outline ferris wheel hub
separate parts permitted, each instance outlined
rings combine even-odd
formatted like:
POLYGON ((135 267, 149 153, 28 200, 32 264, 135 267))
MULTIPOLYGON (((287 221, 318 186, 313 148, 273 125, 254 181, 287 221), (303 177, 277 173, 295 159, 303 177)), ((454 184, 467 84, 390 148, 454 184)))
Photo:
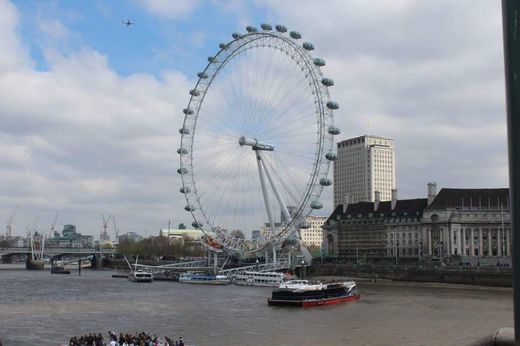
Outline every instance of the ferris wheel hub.
POLYGON ((259 143, 257 139, 246 138, 245 136, 241 136, 238 141, 240 145, 241 146, 248 145, 246 146, 251 146, 253 150, 257 150, 274 151, 274 146, 269 144, 261 143, 259 143))

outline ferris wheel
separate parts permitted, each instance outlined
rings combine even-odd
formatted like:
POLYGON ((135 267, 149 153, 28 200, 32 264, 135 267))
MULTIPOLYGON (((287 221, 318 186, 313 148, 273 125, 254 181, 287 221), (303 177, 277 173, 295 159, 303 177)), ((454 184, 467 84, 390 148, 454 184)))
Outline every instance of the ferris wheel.
POLYGON ((184 113, 180 147, 177 151, 180 156, 180 168, 176 171, 181 175, 182 185, 180 191, 186 198, 185 210, 191 213, 194 219, 192 226, 203 230, 205 244, 214 251, 254 252, 277 245, 300 229, 310 227, 306 219, 312 211, 324 207, 319 200, 323 187, 333 184, 328 175, 330 163, 336 159, 333 137, 341 132, 333 123, 333 111, 339 108, 338 104, 330 99, 328 88, 334 85, 333 79, 323 77, 320 67, 325 66, 325 60, 311 57, 314 45, 308 42, 299 43, 302 36, 298 31, 288 31, 286 26, 262 24, 260 30, 249 25, 244 33, 234 33, 230 42, 221 43, 219 52, 208 58, 208 63, 202 72, 198 72, 198 81, 189 93, 191 97, 184 113))

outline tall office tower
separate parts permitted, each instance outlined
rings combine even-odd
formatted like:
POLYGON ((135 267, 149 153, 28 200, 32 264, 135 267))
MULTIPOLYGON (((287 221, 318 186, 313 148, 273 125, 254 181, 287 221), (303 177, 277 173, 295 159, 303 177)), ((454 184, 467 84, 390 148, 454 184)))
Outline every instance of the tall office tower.
POLYGON ((340 204, 349 203, 355 203, 363 201, 372 202, 374 201, 376 191, 380 192, 381 201, 391 200, 392 196, 392 189, 396 188, 395 175, 395 157, 393 140, 376 136, 367 135, 345 140, 337 143, 337 159, 334 163, 334 207, 340 204))

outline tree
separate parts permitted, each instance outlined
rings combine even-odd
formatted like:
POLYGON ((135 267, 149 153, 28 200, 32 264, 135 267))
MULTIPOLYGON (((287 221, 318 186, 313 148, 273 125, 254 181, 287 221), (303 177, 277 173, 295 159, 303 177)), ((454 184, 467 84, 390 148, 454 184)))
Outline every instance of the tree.
POLYGON ((117 247, 117 253, 124 255, 137 255, 141 258, 170 257, 180 258, 186 256, 202 256, 205 254, 205 250, 200 242, 188 237, 180 238, 174 238, 162 237, 152 237, 144 239, 138 242, 134 242, 130 240, 126 240, 119 243, 117 247))
POLYGON ((234 230, 229 234, 232 236, 236 238, 243 239, 245 239, 245 235, 244 234, 241 230, 237 229, 235 230, 234 230))

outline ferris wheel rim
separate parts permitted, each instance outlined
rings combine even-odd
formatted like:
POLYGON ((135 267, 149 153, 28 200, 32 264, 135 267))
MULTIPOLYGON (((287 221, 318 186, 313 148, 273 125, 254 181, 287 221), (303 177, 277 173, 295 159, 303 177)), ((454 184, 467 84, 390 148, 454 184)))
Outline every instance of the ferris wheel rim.
MULTIPOLYGON (((309 206, 309 202, 312 197, 318 199, 324 186, 317 183, 320 176, 327 176, 329 171, 330 163, 325 157, 325 151, 333 146, 333 139, 327 132, 327 125, 333 127, 333 119, 332 110, 328 111, 325 107, 326 102, 330 102, 330 96, 327 88, 320 85, 320 80, 323 76, 317 63, 313 63, 312 56, 293 40, 282 34, 268 31, 252 32, 237 37, 223 47, 213 56, 199 76, 190 98, 187 109, 193 109, 193 114, 185 113, 181 135, 181 148, 192 148, 201 106, 214 80, 227 63, 246 50, 261 46, 277 49, 288 54, 281 47, 268 44, 250 44, 267 37, 271 38, 274 43, 284 43, 294 51, 302 60, 308 71, 307 80, 311 81, 314 89, 315 108, 318 120, 318 139, 312 173, 305 190, 304 198, 298 206, 297 215, 308 216, 312 210, 309 206), (236 42, 241 43, 236 46, 231 54, 225 55, 226 50, 236 42), (222 55, 226 57, 222 61, 216 62, 222 55), (208 79, 209 83, 204 83, 204 79, 208 79), (216 63, 218 67, 212 70, 216 63), (191 127, 188 120, 192 120, 191 127), (185 145, 187 140, 190 145, 185 145)), ((205 214, 197 190, 197 186, 193 173, 193 151, 189 149, 189 153, 181 154, 180 161, 181 178, 187 205, 185 209, 191 213, 197 225, 207 237, 215 236, 215 241, 227 249, 244 252, 255 252, 282 240, 292 233, 292 229, 298 226, 294 224, 298 221, 295 217, 283 230, 263 242, 250 240, 230 239, 230 235, 224 235, 210 223, 209 219, 205 214), (212 229, 210 230, 204 229, 202 220, 212 229), (195 202, 200 209, 196 211, 195 207, 190 206, 195 202), (193 191, 185 190, 192 187, 193 191), (212 232, 217 231, 216 237, 212 232), (189 157, 188 161, 183 159, 189 157)), ((291 54, 291 58, 296 62, 295 58, 291 54)))

